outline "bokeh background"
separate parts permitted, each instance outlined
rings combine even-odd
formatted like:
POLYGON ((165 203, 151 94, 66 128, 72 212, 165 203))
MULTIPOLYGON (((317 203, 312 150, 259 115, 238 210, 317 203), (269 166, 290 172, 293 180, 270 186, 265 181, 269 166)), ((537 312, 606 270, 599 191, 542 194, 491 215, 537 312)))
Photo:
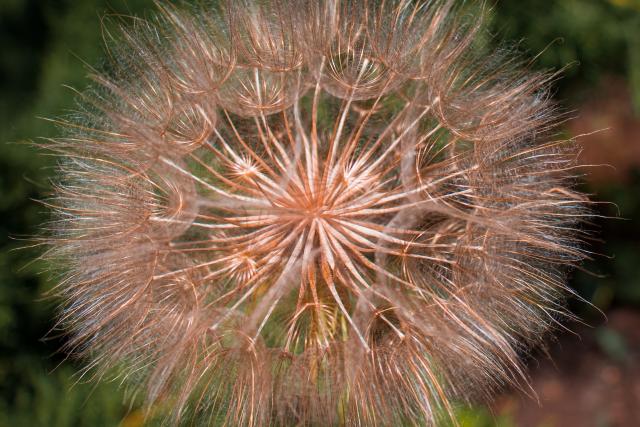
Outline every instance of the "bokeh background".
MULTIPOLYGON (((570 301, 570 308, 583 320, 558 331, 549 346, 529 360, 532 390, 505 390, 492 405, 461 409, 459 416, 462 426, 603 427, 640 425, 640 0, 491 0, 486 34, 490 44, 508 40, 531 57, 538 56, 532 67, 543 69, 566 69, 555 87, 555 96, 572 118, 561 129, 566 137, 588 134, 578 138, 583 147, 582 162, 586 165, 608 165, 585 168, 583 189, 597 201, 608 202, 595 205, 599 216, 593 220, 593 258, 572 276, 572 285, 580 297, 570 301)), ((47 215, 46 209, 35 201, 48 195, 54 159, 39 153, 32 143, 57 134, 54 124, 41 118, 59 117, 74 108, 74 92, 66 86, 81 89, 87 85, 85 64, 100 64, 102 49, 100 18, 107 13, 145 16, 153 12, 153 0, 0 0, 0 426, 47 426, 143 426, 143 416, 135 396, 125 399, 119 383, 87 383, 78 377, 79 363, 56 351, 64 338, 48 333, 54 324, 56 300, 45 296, 52 286, 43 263, 34 260, 42 249, 25 247, 47 215)))

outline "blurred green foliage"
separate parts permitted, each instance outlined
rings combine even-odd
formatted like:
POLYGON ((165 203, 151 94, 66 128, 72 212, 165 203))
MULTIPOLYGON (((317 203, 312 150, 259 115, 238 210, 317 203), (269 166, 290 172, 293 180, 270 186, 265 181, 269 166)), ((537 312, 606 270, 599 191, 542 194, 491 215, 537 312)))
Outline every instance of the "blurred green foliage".
POLYGON ((632 91, 636 104, 640 108, 640 0, 557 0, 541 2, 536 0, 498 0, 493 11, 493 30, 503 39, 521 42, 520 46, 533 55, 540 54, 535 67, 554 69, 565 69, 559 85, 562 97, 569 96, 575 102, 586 95, 604 77, 611 74, 617 74, 627 77, 632 86, 632 91))
MULTIPOLYGON (((57 352, 62 342, 55 334, 43 340, 54 325, 55 302, 42 297, 52 286, 40 262, 31 262, 43 249, 37 248, 15 250, 26 245, 24 238, 36 234, 37 226, 46 219, 46 209, 32 200, 46 198, 53 159, 39 154, 28 142, 56 135, 57 130, 51 122, 36 117, 58 117, 74 107, 74 92, 62 84, 81 89, 86 85, 87 64, 97 65, 102 54, 101 17, 107 12, 144 15, 152 9, 152 0, 1 0, 0 5, 0 207, 0 426, 141 426, 142 414, 126 405, 117 383, 87 383, 78 377, 79 365, 57 352)), ((496 41, 503 39, 521 41, 518 46, 532 55, 542 52, 534 66, 545 69, 568 67, 558 85, 559 98, 569 102, 567 108, 575 108, 605 76, 621 76, 629 83, 638 112, 640 108, 640 0, 499 0, 489 9, 490 33, 496 41)), ((633 236, 640 236, 637 221, 601 221, 602 237, 608 245, 596 245, 596 253, 617 254, 615 258, 597 257, 587 268, 605 275, 603 280, 583 273, 576 276, 575 285, 584 298, 604 308, 611 304, 640 304, 640 265, 633 236)), ((615 185, 601 191, 600 198, 616 202, 625 218, 640 218, 640 173, 628 184, 615 185)), ((507 416, 496 417, 484 409, 467 409, 460 413, 460 424, 466 427, 513 426, 507 416)), ((621 352, 618 338, 605 331, 598 336, 603 346, 615 356, 621 352)), ((602 213, 610 215, 617 213, 604 206, 602 213)))

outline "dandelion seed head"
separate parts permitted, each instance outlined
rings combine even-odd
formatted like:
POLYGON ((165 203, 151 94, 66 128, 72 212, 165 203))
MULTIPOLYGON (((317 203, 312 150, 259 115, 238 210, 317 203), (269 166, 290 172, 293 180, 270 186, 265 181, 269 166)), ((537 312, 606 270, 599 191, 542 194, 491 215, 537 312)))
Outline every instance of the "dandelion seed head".
POLYGON ((87 371, 97 376, 114 375, 146 396, 148 404, 168 402, 173 422, 191 420, 229 425, 431 425, 454 412, 455 404, 489 397, 494 390, 509 384, 526 387, 522 357, 568 314, 563 307, 566 271, 583 258, 580 218, 588 215, 585 197, 574 191, 575 149, 572 141, 555 140, 552 132, 558 118, 546 92, 555 75, 529 72, 512 53, 477 50, 481 20, 470 22, 462 6, 450 1, 238 1, 217 7, 180 8, 160 2, 157 17, 124 25, 119 36, 106 33, 113 71, 93 74, 94 86, 82 94, 78 116, 61 122, 68 133, 47 146, 61 156, 46 254, 61 267, 58 291, 64 301, 59 326, 70 334, 68 350, 89 360, 87 371))

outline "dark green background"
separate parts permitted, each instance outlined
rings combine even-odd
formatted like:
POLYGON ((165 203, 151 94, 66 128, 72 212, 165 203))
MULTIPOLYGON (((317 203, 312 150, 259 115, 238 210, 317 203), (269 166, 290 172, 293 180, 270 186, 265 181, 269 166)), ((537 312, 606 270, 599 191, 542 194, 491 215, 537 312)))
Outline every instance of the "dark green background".
MULTIPOLYGON (((54 334, 43 340, 54 324, 56 300, 43 297, 52 286, 42 262, 30 262, 42 251, 38 248, 15 250, 28 244, 24 239, 37 233, 37 226, 46 219, 46 209, 33 200, 47 196, 53 160, 39 153, 30 143, 58 134, 54 125, 38 117, 57 117, 74 108, 74 93, 66 85, 81 89, 87 84, 85 63, 99 65, 102 52, 100 17, 108 12, 147 15, 153 10, 152 0, 0 0, 0 426, 133 426, 142 424, 136 401, 127 406, 117 384, 84 383, 75 374, 79 365, 57 352, 62 340, 54 334)), ((596 87, 605 87, 610 78, 621 83, 635 104, 637 125, 640 109, 640 0, 501 0, 491 6, 488 39, 510 40, 532 56, 544 50, 534 67, 558 69, 570 65, 556 86, 555 96, 578 117, 582 106, 592 98, 596 87)), ((572 281, 579 294, 606 312, 625 306, 636 311, 640 306, 640 229, 640 172, 637 165, 614 180, 602 181, 592 180, 583 187, 597 199, 615 202, 623 219, 595 221, 603 242, 594 242, 593 250, 599 254, 585 266, 602 277, 577 272, 572 281)), ((485 409, 474 409, 461 414, 465 426, 511 425, 509 419, 493 419, 485 409)), ((625 348, 619 336, 605 326, 597 326, 601 332, 603 348, 614 353, 625 348)), ((602 317, 584 303, 571 301, 573 310, 593 325, 602 325, 602 317)), ((619 215, 615 206, 601 204, 598 208, 603 215, 619 215)), ((625 144, 640 144, 637 132, 625 144)), ((609 126, 605 124, 593 124, 595 129, 609 126)))

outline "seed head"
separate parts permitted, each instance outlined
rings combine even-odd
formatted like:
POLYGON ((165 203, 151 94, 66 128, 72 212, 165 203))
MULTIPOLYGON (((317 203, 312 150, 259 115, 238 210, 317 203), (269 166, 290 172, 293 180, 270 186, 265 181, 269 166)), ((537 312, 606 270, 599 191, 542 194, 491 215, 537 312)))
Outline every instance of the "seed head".
POLYGON ((554 75, 530 73, 509 52, 488 52, 478 43, 480 20, 469 21, 462 6, 446 0, 342 1, 239 0, 220 9, 202 6, 185 10, 162 3, 152 21, 137 20, 109 39, 110 72, 93 74, 94 88, 83 93, 78 114, 62 122, 68 133, 48 146, 60 155, 48 254, 62 269, 58 291, 64 300, 59 326, 70 333, 69 350, 91 360, 87 369, 99 376, 114 372, 136 390, 143 390, 149 403, 167 402, 175 421, 194 419, 229 425, 431 425, 454 410, 455 403, 478 400, 504 384, 527 384, 520 358, 564 315, 565 270, 583 257, 577 220, 585 215, 584 198, 571 189, 575 154, 573 142, 552 140, 550 131, 558 120, 546 90, 554 75))

